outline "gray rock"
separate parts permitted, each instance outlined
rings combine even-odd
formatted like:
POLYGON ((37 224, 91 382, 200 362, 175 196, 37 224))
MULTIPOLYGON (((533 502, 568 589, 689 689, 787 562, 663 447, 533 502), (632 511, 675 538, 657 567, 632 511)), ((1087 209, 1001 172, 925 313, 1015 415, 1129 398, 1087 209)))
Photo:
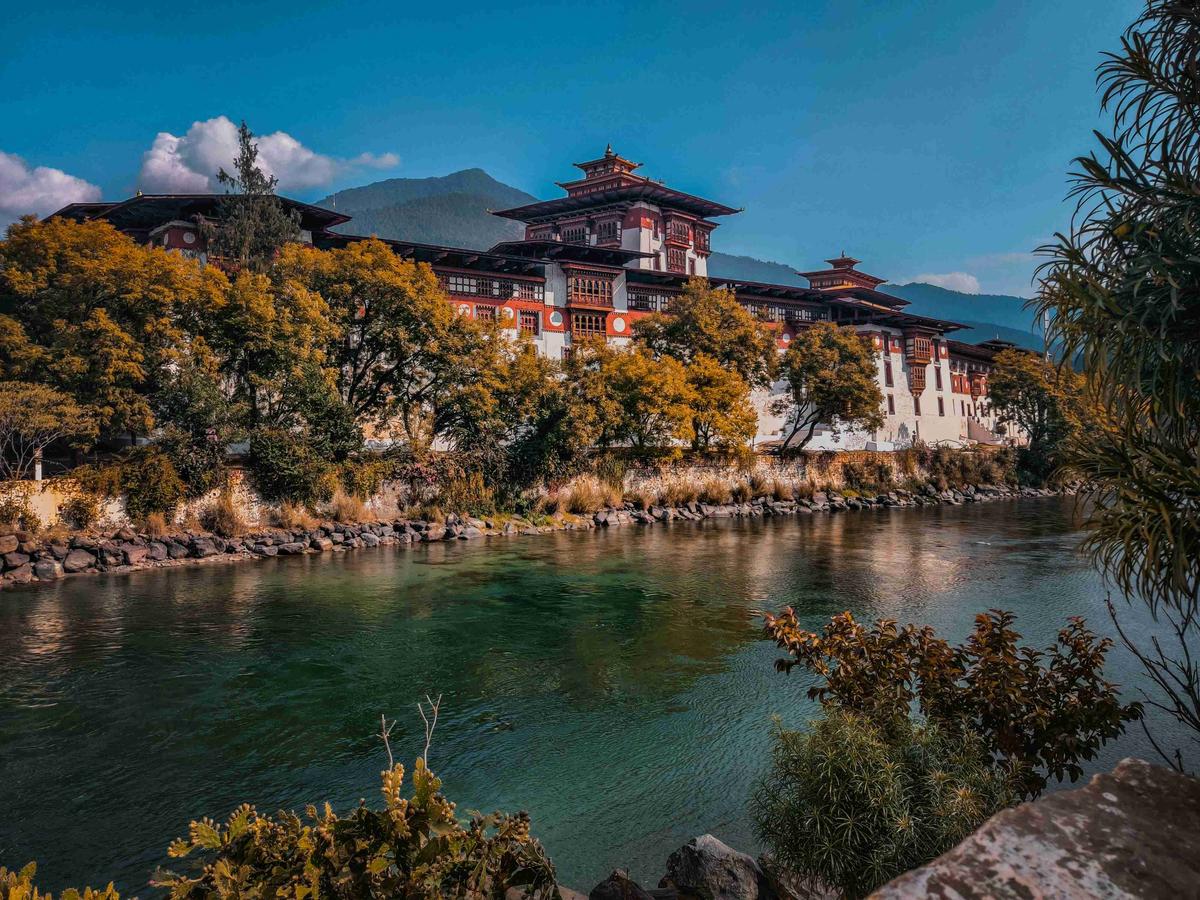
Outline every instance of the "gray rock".
POLYGON ((480 537, 483 533, 481 529, 473 525, 468 525, 462 528, 458 536, 461 539, 470 539, 480 537))
POLYGON ((784 867, 768 853, 759 854, 757 861, 772 895, 779 900, 840 900, 841 895, 838 891, 823 884, 818 879, 806 878, 791 870, 784 867))
POLYGON ((137 565, 146 560, 150 553, 150 550, 148 546, 139 545, 127 542, 119 546, 124 557, 124 564, 132 566, 137 565))
POLYGON ((55 542, 50 544, 49 549, 54 558, 60 561, 64 560, 71 549, 68 544, 55 542))
POLYGON ((86 550, 80 549, 71 549, 63 561, 63 567, 66 572, 71 573, 75 573, 80 572, 95 566, 97 561, 95 556, 86 550))
POLYGON ((289 541, 278 546, 278 552, 287 555, 294 555, 302 553, 306 547, 305 543, 298 541, 289 541))
POLYGON ((1110 773, 1096 775, 1085 788, 1054 793, 996 814, 958 846, 927 865, 900 876, 870 896, 879 900, 904 900, 914 897, 1015 900, 1019 898, 1195 898, 1200 880, 1200 780, 1135 759, 1125 759, 1110 773))
POLYGON ((422 540, 426 542, 431 542, 440 541, 444 539, 447 530, 443 527, 434 525, 427 528, 422 534, 422 540))
POLYGON ((14 550, 3 554, 1 558, 4 565, 0 568, 13 569, 19 568, 29 563, 32 558, 27 554, 14 550))
POLYGON ((309 546, 313 549, 322 552, 331 550, 333 546, 333 541, 328 537, 312 537, 309 542, 309 546))
POLYGON ((198 558, 205 558, 217 555, 219 551, 214 540, 209 538, 197 537, 192 540, 191 545, 191 554, 198 558))
POLYGON ((31 582, 34 576, 33 566, 27 563, 23 565, 5 572, 3 578, 8 581, 17 584, 25 584, 31 582))
POLYGON ((175 541, 172 541, 167 545, 168 555, 171 559, 180 559, 185 558, 189 555, 188 546, 175 541))
POLYGON ((622 869, 616 869, 603 881, 594 887, 588 894, 588 900, 653 900, 652 895, 641 887, 629 877, 628 872, 622 869))
POLYGON ((167 545, 161 542, 155 541, 150 543, 148 550, 149 558, 156 561, 164 560, 168 558, 169 554, 167 545))
POLYGON ((5 534, 0 536, 0 554, 5 554, 17 551, 20 542, 15 534, 5 534))
POLYGON ((364 546, 369 547, 378 547, 380 542, 380 537, 369 531, 367 531, 362 534, 360 539, 364 546))
POLYGON ((681 896, 703 900, 764 900, 775 897, 759 865, 752 857, 732 849, 709 833, 693 839, 670 855, 667 862, 667 872, 659 884, 659 888, 674 888, 681 896))
POLYGON ((33 569, 34 573, 39 580, 46 581, 58 580, 64 576, 64 567, 59 561, 51 559, 52 560, 42 560, 33 565, 33 569))

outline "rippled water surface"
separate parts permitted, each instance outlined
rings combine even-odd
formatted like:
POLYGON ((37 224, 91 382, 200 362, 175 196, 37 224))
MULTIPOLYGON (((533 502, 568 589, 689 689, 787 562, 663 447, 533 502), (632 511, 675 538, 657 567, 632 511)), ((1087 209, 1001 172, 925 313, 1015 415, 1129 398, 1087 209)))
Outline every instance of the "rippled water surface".
MULTIPOLYGON (((969 631, 974 613, 996 605, 1018 612, 1020 631, 1040 644, 1049 640, 1068 615, 1082 615, 1108 633, 1101 580, 1076 553, 1072 502, 1050 499, 916 510, 874 510, 779 521, 687 523, 284 559, 87 578, 0 595, 0 864, 11 867, 35 858, 45 888, 113 879, 122 890, 146 893, 146 879, 193 816, 223 817, 242 800, 269 810, 328 799, 340 808, 376 798, 385 756, 376 733, 381 712, 400 720, 392 737, 399 757, 411 760, 424 743, 415 701, 426 693, 445 695, 430 761, 461 809, 528 809, 565 882, 587 889, 618 864, 644 880, 656 879, 669 852, 695 834, 710 830, 737 847, 754 847, 745 798, 766 761, 772 715, 796 726, 810 713, 804 675, 773 672, 774 646, 759 640, 754 611, 794 604, 813 628, 837 611, 932 624, 955 638, 969 631)), ((1094 765, 1151 753, 1137 728, 1094 765)), ((1137 669, 1114 649, 1109 674, 1132 691, 1137 669)))

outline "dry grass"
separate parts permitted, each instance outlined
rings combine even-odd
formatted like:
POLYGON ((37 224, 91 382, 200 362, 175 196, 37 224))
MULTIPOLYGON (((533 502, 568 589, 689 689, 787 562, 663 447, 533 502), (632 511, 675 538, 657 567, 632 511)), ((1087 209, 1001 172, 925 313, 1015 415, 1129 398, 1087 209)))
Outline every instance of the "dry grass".
POLYGON ((202 511, 200 517, 201 523, 204 529, 223 537, 236 537, 245 533, 247 529, 247 524, 240 515, 233 500, 232 493, 228 491, 222 491, 216 500, 202 511))
POLYGON ((316 518, 302 505, 284 501, 278 509, 272 513, 271 520, 275 526, 290 530, 302 529, 310 530, 318 524, 316 518))
POLYGON ((746 481, 740 480, 734 484, 731 491, 731 495, 734 502, 741 504, 746 503, 753 499, 754 495, 751 485, 746 481))
POLYGON ((330 518, 339 523, 356 524, 365 522, 372 518, 370 512, 359 497, 349 494, 340 488, 335 491, 329 503, 327 511, 330 518))
POLYGON ((761 472, 755 471, 750 478, 749 485, 754 497, 763 497, 771 494, 773 490, 773 479, 769 476, 761 472))
POLYGON ((680 479, 669 484, 664 491, 663 498, 666 505, 674 507, 681 506, 699 499, 699 487, 695 482, 689 479, 680 479))
POLYGON ((168 526, 164 514, 160 512, 156 512, 148 514, 143 524, 143 530, 149 537, 159 539, 167 536, 168 532, 168 526))
POLYGON ((648 488, 644 487, 636 491, 630 492, 626 499, 639 509, 644 511, 657 504, 658 497, 656 493, 648 488))
POLYGON ((777 501, 789 501, 795 499, 795 493, 792 485, 788 482, 781 479, 774 479, 772 483, 771 492, 772 497, 777 501))
POLYGON ((718 477, 710 477, 705 479, 700 488, 699 497, 704 503, 715 505, 724 505, 730 503, 732 499, 732 493, 728 482, 718 477))
POLYGON ((798 500, 803 499, 811 500, 815 492, 815 488, 812 482, 806 480, 795 485, 794 488, 794 498, 798 500))
POLYGON ((574 514, 590 513, 610 506, 621 505, 621 493, 593 476, 585 475, 576 479, 559 491, 560 505, 568 512, 574 514))

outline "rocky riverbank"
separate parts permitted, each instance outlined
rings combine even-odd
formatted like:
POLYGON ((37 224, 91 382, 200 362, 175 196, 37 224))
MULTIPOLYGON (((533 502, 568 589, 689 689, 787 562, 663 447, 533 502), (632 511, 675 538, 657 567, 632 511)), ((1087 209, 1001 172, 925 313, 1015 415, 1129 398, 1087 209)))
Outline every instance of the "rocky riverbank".
POLYGON ((870 496, 854 492, 816 491, 811 498, 779 500, 764 496, 742 503, 713 505, 697 501, 674 507, 653 505, 641 510, 630 504, 600 510, 590 515, 563 514, 540 524, 517 517, 472 518, 449 515, 442 521, 400 519, 349 524, 326 522, 310 528, 262 528, 231 538, 205 532, 179 531, 166 534, 141 533, 128 526, 106 533, 53 534, 47 538, 16 530, 0 530, 0 588, 42 581, 54 581, 70 575, 127 571, 200 562, 355 550, 359 548, 476 539, 488 536, 533 535, 554 531, 639 524, 647 525, 710 519, 793 516, 875 508, 958 505, 1018 497, 1032 497, 1075 492, 1075 486, 1057 490, 999 485, 972 485, 940 491, 930 485, 919 491, 895 490, 870 496))

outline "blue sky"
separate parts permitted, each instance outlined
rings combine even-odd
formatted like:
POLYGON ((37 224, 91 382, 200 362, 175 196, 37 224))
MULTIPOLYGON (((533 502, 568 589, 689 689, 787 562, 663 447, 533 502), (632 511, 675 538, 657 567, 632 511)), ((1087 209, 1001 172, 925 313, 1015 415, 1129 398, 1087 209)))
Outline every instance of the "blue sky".
POLYGON ((858 0, 749 5, 695 3, 479 4, 471 3, 237 4, 212 1, 176 7, 127 2, 26 4, 8 8, 0 75, 0 222, 64 199, 202 184, 228 145, 231 121, 244 118, 262 138, 287 193, 305 199, 386 177, 439 175, 474 166, 542 198, 561 195, 554 182, 572 177, 571 162, 596 156, 608 142, 672 186, 744 208, 713 235, 716 248, 811 268, 842 249, 863 259, 866 271, 899 281, 961 272, 986 291, 1028 294, 1034 247, 1068 224, 1066 173, 1072 157, 1091 150, 1099 119, 1093 69, 1140 8, 1135 0, 864 2, 858 0))

